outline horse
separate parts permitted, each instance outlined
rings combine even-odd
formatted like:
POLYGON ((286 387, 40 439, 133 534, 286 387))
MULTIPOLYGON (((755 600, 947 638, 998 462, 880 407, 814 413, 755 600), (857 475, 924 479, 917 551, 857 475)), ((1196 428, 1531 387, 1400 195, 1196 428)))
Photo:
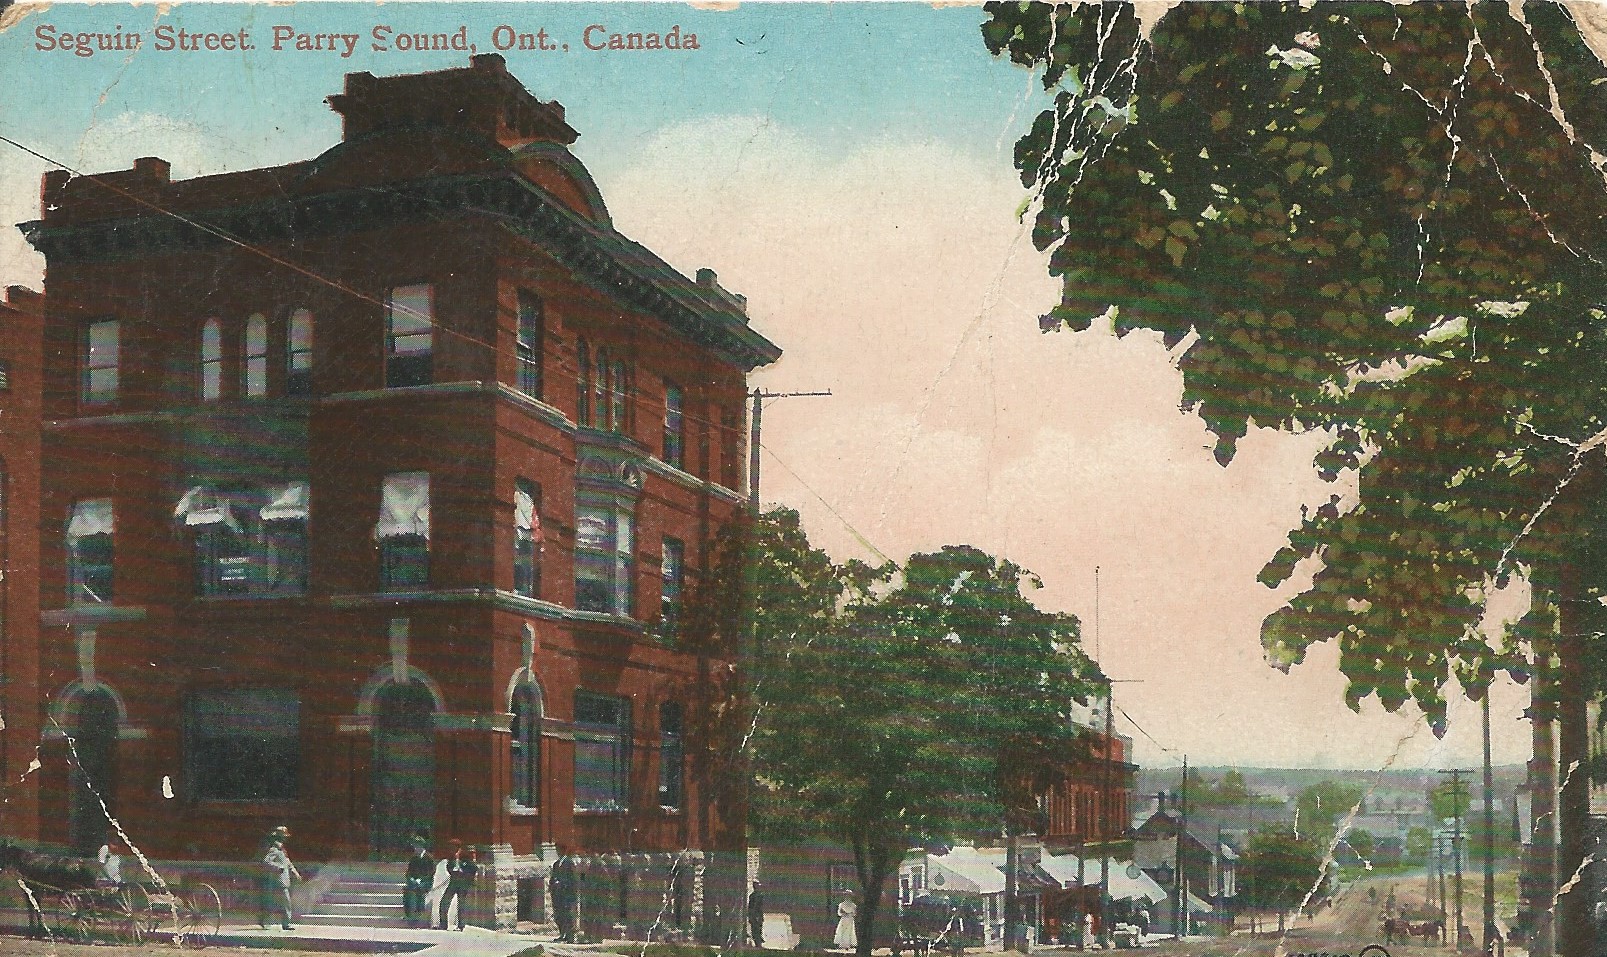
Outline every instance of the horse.
POLYGON ((82 858, 31 851, 9 841, 0 840, 0 871, 13 870, 19 875, 27 892, 30 936, 43 936, 45 930, 43 916, 39 907, 39 896, 49 890, 70 891, 94 888, 102 871, 97 862, 82 858))
POLYGON ((1386 944, 1396 944, 1397 937, 1409 940, 1412 934, 1412 926, 1405 918, 1393 917, 1384 917, 1381 922, 1386 944))
POLYGON ((1443 940, 1444 934, 1444 921, 1438 919, 1411 926, 1410 935, 1423 937, 1426 945, 1432 939, 1436 941, 1443 940))

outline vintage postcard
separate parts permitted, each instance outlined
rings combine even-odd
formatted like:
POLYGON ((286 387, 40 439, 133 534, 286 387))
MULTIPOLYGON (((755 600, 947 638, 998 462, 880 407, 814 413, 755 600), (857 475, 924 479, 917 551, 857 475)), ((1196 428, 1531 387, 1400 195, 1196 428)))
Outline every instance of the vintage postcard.
POLYGON ((685 957, 764 950, 876 954, 1141 948, 1163 954, 1598 954, 1607 943, 1603 718, 1607 679, 1607 14, 1591 3, 59 3, 0 3, 0 954, 132 953, 211 943, 284 950, 685 957))

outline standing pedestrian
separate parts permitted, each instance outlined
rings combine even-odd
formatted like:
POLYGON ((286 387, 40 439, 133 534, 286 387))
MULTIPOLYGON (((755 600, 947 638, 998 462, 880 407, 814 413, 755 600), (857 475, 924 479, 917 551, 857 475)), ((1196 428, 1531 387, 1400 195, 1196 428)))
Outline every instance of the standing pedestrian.
POLYGON ((475 848, 465 849, 460 840, 455 838, 450 841, 452 852, 446 863, 448 882, 446 890, 442 894, 439 907, 440 929, 447 929, 449 906, 455 898, 458 904, 457 919, 457 930, 463 931, 468 901, 467 894, 472 889, 478 874, 478 866, 475 848))
POLYGON ((754 880, 747 904, 747 919, 751 938, 753 946, 758 948, 763 946, 764 899, 760 881, 754 880))
POLYGON ((858 908, 851 890, 845 890, 843 899, 837 906, 838 921, 834 935, 834 948, 840 950, 857 950, 857 932, 856 921, 858 908))
POLYGON ((576 943, 576 913, 577 893, 574 859, 566 854, 555 863, 549 877, 549 886, 555 922, 558 928, 560 942, 576 943))
POLYGON ((121 862, 122 843, 114 831, 108 833, 106 841, 100 848, 97 855, 101 867, 96 879, 98 886, 117 888, 122 887, 121 862))
POLYGON ((412 842, 413 853, 408 861, 404 889, 404 914, 408 926, 417 926, 429 923, 427 898, 433 884, 436 862, 428 850, 426 838, 422 834, 414 835, 412 842))
POLYGON ((292 903, 291 892, 292 880, 300 880, 301 876, 289 856, 286 847, 289 831, 288 827, 280 827, 274 832, 269 848, 261 860, 267 871, 261 911, 261 923, 266 927, 266 918, 270 910, 280 910, 282 915, 282 930, 292 930, 292 903))

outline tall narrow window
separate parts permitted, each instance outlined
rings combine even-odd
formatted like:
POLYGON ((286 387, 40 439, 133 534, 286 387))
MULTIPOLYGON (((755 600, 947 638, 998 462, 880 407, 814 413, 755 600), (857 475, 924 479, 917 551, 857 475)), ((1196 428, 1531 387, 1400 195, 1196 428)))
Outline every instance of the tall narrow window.
POLYGON ((631 754, 631 704, 629 699, 577 691, 575 696, 574 745, 575 762, 574 781, 574 801, 576 810, 623 811, 630 805, 628 788, 631 754))
POLYGON ((632 612, 634 567, 632 541, 632 515, 604 508, 583 506, 576 509, 576 545, 574 565, 575 575, 576 607, 581 610, 628 616, 632 612))
POLYGON ((596 352, 593 375, 592 416, 591 426, 600 429, 607 429, 611 405, 609 399, 609 364, 607 351, 599 348, 596 352))
POLYGON ((740 415, 722 406, 720 414, 721 436, 721 461, 722 485, 729 489, 738 490, 742 471, 740 460, 742 423, 740 415))
POLYGON ((66 530, 67 579, 69 591, 68 599, 71 604, 111 603, 113 594, 114 517, 112 500, 108 498, 80 500, 74 504, 66 530))
POLYGON ((261 314, 253 314, 247 321, 242 354, 242 392, 246 397, 259 398, 267 395, 268 353, 268 334, 266 317, 261 314))
POLYGON ((580 340, 577 345, 577 374, 576 381, 577 391, 576 424, 583 427, 589 425, 590 421, 589 411, 590 407, 590 386, 591 372, 589 348, 585 340, 580 340))
POLYGON ((542 353, 544 318, 541 300, 535 294, 521 290, 519 294, 517 340, 518 378, 518 390, 534 398, 542 398, 542 353))
POLYGON ((666 536, 662 543, 661 574, 661 619, 664 632, 668 635, 674 635, 680 608, 684 577, 684 545, 680 540, 666 536))
POLYGON ((214 401, 220 398, 223 378, 223 356, 221 324, 217 318, 207 319, 202 328, 200 341, 199 388, 200 398, 204 401, 214 401))
POLYGON ((685 461, 685 440, 683 414, 683 397, 681 388, 673 383, 665 382, 665 410, 663 428, 663 458, 666 463, 679 468, 684 468, 685 461))
POLYGON ((434 314, 432 285, 422 284, 392 288, 387 303, 386 349, 386 387, 399 387, 429 384, 433 377, 432 361, 434 314))
POLYGON ((289 316, 287 343, 286 394, 293 396, 308 396, 312 395, 313 316, 307 309, 298 309, 289 316))
POLYGON ((680 809, 683 800, 684 752, 681 704, 673 702, 666 702, 660 705, 660 757, 658 791, 658 804, 667 809, 680 809))
POLYGON ((428 473, 410 472, 387 475, 383 484, 380 516, 376 528, 376 537, 379 543, 381 588, 388 591, 403 591, 427 586, 430 527, 430 482, 428 473))
POLYGON ((540 596, 540 554, 543 542, 543 534, 540 516, 540 491, 538 486, 527 480, 521 479, 516 482, 514 501, 514 590, 519 595, 535 598, 540 596))
POLYGON ((511 794, 516 805, 534 809, 540 805, 540 729, 543 716, 539 691, 533 682, 527 681, 515 689, 512 699, 512 723, 511 727, 512 769, 511 794))
POLYGON ((118 320, 107 320, 91 323, 85 329, 81 350, 81 400, 87 403, 113 402, 118 397, 120 345, 118 320))
POLYGON ((611 383, 611 404, 610 427, 614 432, 624 432, 628 431, 627 420, 627 397, 628 391, 626 365, 621 361, 615 361, 612 366, 611 383))

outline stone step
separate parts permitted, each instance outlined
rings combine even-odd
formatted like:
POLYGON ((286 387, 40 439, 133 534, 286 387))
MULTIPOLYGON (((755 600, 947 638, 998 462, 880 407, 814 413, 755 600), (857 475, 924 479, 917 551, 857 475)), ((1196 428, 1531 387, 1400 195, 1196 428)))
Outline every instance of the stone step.
POLYGON ((388 928, 405 928, 407 924, 403 916, 380 916, 337 914, 317 912, 298 915, 295 923, 317 926, 334 926, 388 928))

